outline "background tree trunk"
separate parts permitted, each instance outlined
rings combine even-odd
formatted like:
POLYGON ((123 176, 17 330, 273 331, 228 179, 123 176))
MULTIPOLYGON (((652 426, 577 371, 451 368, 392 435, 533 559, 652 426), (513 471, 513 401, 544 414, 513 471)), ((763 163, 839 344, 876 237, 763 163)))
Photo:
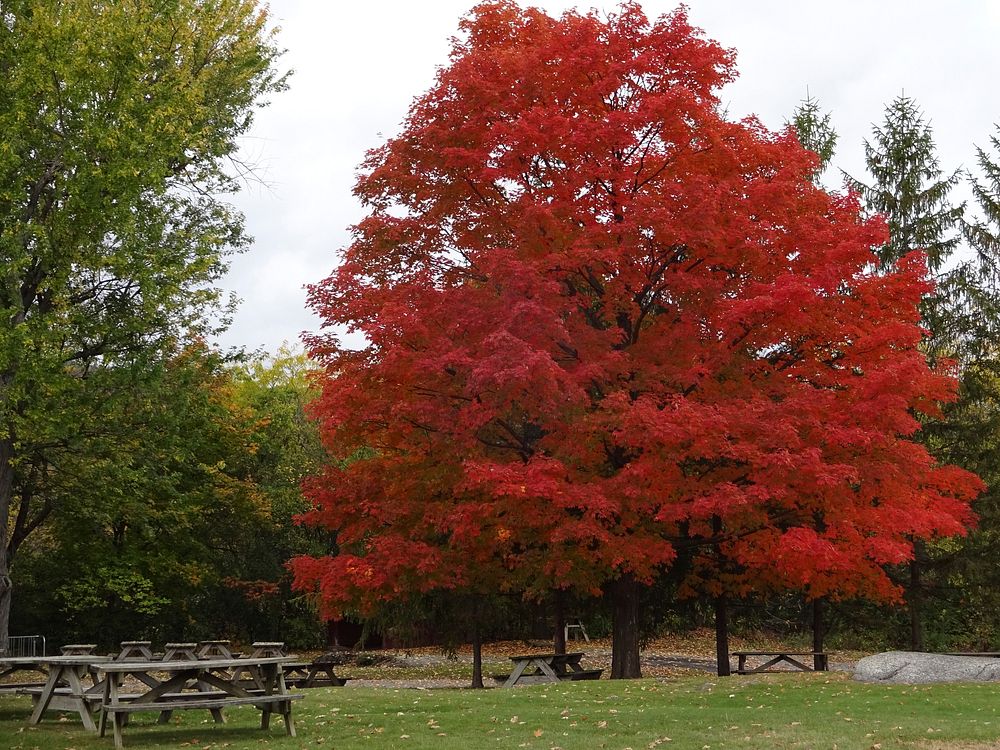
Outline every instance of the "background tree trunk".
POLYGON ((473 670, 471 688, 484 688, 482 672, 482 635, 480 623, 480 607, 474 606, 471 611, 473 616, 472 631, 473 670))
POLYGON ((14 449, 13 442, 8 438, 0 441, 0 653, 6 653, 9 634, 9 620, 12 598, 12 585, 10 577, 9 538, 11 501, 12 501, 14 472, 13 465, 14 449))
MULTIPOLYGON (((715 613, 717 663, 717 676, 730 676, 731 672, 729 648, 728 605, 724 592, 720 594, 714 601, 715 613)), ((720 573, 724 568, 726 563, 717 540, 713 545, 713 550, 720 573)), ((723 529, 723 523, 720 516, 716 515, 712 519, 713 536, 717 539, 721 536, 723 529)))
POLYGON ((721 596, 715 599, 715 617, 717 661, 717 676, 731 676, 729 645, 728 616, 728 604, 725 597, 721 596))
POLYGON ((642 678, 639 656, 639 584, 630 574, 612 582, 609 590, 612 600, 613 611, 612 636, 612 656, 611 679, 625 679, 642 678))
POLYGON ((554 645, 553 652, 557 654, 566 654, 566 626, 565 603, 565 594, 561 589, 554 592, 554 616, 555 620, 554 639, 554 645))
POLYGON ((921 575, 922 571, 922 558, 924 550, 924 543, 918 540, 914 544, 914 556, 909 565, 909 583, 906 597, 910 621, 910 651, 924 651, 924 636, 922 622, 922 610, 923 596, 921 575))
MULTIPOLYGON (((825 598, 819 598, 812 601, 812 650, 815 652, 824 652, 825 626, 824 618, 825 608, 825 598)), ((814 656, 814 669, 818 671, 827 669, 828 667, 826 656, 814 656)))

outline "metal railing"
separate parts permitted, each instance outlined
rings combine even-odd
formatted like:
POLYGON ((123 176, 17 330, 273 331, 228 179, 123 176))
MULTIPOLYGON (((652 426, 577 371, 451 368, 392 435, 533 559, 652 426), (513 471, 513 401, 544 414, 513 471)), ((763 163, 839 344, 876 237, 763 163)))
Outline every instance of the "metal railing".
POLYGON ((10 657, 24 657, 45 656, 46 644, 45 637, 41 635, 26 635, 22 636, 8 636, 6 655, 10 657))

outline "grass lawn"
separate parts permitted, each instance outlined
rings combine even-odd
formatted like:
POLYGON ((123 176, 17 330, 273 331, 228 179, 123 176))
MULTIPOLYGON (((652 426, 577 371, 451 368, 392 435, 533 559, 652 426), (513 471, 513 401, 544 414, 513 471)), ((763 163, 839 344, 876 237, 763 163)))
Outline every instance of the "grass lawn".
MULTIPOLYGON (((844 675, 827 673, 710 679, 695 676, 671 681, 598 681, 486 691, 346 688, 315 689, 295 705, 298 738, 286 738, 280 718, 267 733, 258 729, 259 712, 247 706, 228 710, 228 725, 214 726, 204 712, 179 711, 169 726, 157 726, 155 714, 135 715, 125 733, 125 748, 248 748, 373 748, 432 749, 522 748, 553 749, 738 748, 766 750, 790 748, 882 749, 908 747, 924 750, 968 750, 1000 747, 1000 685, 876 686, 854 683, 844 675)), ((40 727, 27 727, 30 701, 20 696, 0 698, 0 748, 51 750, 112 748, 112 740, 85 733, 76 719, 48 714, 40 727)))

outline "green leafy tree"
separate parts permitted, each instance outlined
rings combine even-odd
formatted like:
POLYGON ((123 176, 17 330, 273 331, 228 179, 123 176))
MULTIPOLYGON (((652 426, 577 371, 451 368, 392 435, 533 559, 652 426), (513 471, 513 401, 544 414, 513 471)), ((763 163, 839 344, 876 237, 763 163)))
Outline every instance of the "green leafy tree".
MULTIPOLYGON (((247 244, 241 216, 217 197, 238 187, 227 170, 262 98, 284 87, 284 77, 274 71, 278 55, 265 13, 255 0, 185 0, 178 2, 87 0, 14 0, 3 4, 0 22, 0 130, 5 135, 0 150, 0 480, 0 645, 6 642, 12 590, 9 568, 19 547, 57 508, 56 499, 37 490, 52 487, 65 462, 51 457, 78 455, 91 435, 102 433, 112 388, 134 388, 146 378, 178 335, 205 327, 206 313, 221 301, 213 284, 224 270, 226 254, 247 244)), ((120 491, 104 479, 109 494, 120 491)))
POLYGON ((116 398, 105 406, 113 432, 90 439, 85 453, 67 454, 40 493, 56 501, 62 511, 54 516, 18 563, 24 584, 13 621, 33 630, 43 622, 62 623, 60 631, 49 635, 72 638, 101 636, 110 642, 142 636, 167 640, 193 637, 272 638, 279 634, 300 644, 314 645, 320 635, 315 615, 304 602, 293 602, 284 561, 293 554, 323 550, 316 532, 296 526, 291 518, 306 508, 298 488, 303 474, 316 468, 322 452, 314 424, 304 415, 311 393, 305 356, 291 352, 235 362, 198 342, 177 350, 137 391, 113 391, 116 398))

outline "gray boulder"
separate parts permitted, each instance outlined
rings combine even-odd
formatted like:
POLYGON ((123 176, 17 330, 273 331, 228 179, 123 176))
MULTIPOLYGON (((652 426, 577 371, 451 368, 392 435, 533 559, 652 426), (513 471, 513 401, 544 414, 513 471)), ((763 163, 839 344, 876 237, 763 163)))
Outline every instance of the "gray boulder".
POLYGON ((969 656, 956 656, 917 652, 903 652, 896 651, 878 654, 858 660, 853 679, 866 682, 880 682, 896 684, 912 684, 946 682, 979 682, 1000 681, 1000 658, 969 656))

